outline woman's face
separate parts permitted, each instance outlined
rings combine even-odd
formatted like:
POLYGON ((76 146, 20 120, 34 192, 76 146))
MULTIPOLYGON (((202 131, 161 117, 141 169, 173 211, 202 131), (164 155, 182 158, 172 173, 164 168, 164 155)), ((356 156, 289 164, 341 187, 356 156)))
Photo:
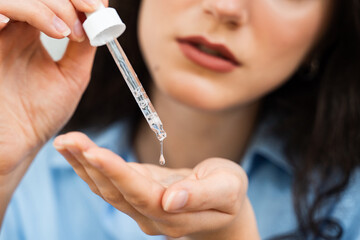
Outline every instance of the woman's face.
POLYGON ((142 0, 139 25, 140 44, 150 72, 158 88, 167 95, 187 105, 206 110, 222 110, 245 105, 256 101, 286 81, 303 61, 323 30, 329 8, 329 0, 176 0, 142 0))

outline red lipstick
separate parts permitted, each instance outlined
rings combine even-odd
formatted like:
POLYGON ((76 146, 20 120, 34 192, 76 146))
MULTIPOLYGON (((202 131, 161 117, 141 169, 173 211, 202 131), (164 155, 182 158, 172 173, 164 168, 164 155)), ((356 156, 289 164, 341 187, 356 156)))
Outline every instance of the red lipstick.
POLYGON ((189 37, 178 38, 177 40, 180 48, 183 53, 188 59, 196 64, 213 71, 224 73, 233 71, 237 67, 241 65, 229 49, 225 45, 221 44, 212 43, 205 38, 200 36, 193 36, 189 37))

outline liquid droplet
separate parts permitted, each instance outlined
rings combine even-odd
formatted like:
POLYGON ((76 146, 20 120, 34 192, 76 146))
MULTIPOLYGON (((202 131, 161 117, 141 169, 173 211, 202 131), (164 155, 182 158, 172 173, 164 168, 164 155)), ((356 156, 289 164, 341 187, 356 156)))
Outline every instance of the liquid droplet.
POLYGON ((160 155, 159 164, 161 165, 165 165, 165 161, 166 163, 163 153, 163 141, 160 141, 160 155))
POLYGON ((165 156, 161 155, 159 161, 160 166, 161 165, 165 165, 166 162, 164 157, 165 156))

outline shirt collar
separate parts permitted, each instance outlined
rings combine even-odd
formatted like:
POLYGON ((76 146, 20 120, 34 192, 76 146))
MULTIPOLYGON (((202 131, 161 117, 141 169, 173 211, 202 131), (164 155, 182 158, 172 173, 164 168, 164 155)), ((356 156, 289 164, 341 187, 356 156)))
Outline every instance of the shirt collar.
POLYGON ((242 166, 247 173, 249 173, 255 167, 256 163, 255 164, 256 155, 259 155, 264 159, 277 167, 281 169, 292 176, 293 170, 290 164, 288 163, 286 154, 285 153, 285 143, 279 138, 278 138, 271 132, 274 121, 274 119, 260 123, 251 141, 242 161, 242 166))
MULTIPOLYGON (((274 136, 271 132, 271 128, 273 121, 265 121, 259 125, 253 136, 248 148, 244 156, 241 165, 248 174, 255 166, 255 156, 260 155, 269 162, 291 175, 293 171, 284 152, 284 142, 274 136)), ((114 123, 102 131, 85 131, 86 134, 99 146, 109 149, 122 157, 129 162, 136 162, 136 158, 131 151, 129 125, 127 121, 122 121, 114 123)), ((52 145, 53 140, 52 138, 42 151, 46 154, 52 168, 59 169, 68 169, 72 166, 64 159, 62 155, 57 152, 52 145)))

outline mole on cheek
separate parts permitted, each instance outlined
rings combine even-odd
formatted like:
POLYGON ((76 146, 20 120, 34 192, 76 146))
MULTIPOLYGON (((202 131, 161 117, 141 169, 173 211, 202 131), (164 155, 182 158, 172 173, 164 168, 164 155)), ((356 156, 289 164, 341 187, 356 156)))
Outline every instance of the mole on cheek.
POLYGON ((160 71, 160 66, 158 65, 154 65, 153 67, 153 71, 156 72, 160 71))

